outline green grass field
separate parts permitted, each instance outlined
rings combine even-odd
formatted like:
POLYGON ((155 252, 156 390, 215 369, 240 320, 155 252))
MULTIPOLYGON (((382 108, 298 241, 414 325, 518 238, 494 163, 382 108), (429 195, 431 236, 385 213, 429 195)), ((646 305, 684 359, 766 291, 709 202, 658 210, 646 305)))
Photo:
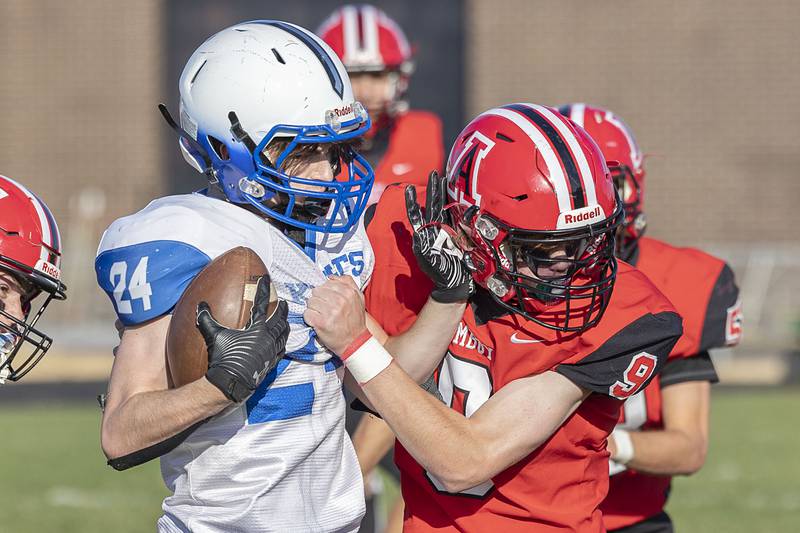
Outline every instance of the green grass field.
MULTIPOLYGON (((0 406, 0 426, 2 430, 2 450, 0 462, 0 532, 128 532, 151 531, 160 512, 160 501, 166 493, 156 462, 121 473, 106 467, 98 442, 99 409, 92 407, 16 406, 0 406)), ((719 391, 713 397, 712 440, 708 461, 703 471, 692 478, 680 479, 675 482, 669 509, 680 532, 800 532, 800 461, 797 456, 800 429, 795 421, 800 400, 800 389, 770 391, 719 391)))
POLYGON ((728 390, 719 392, 713 396, 711 438, 709 453, 705 467, 695 476, 677 479, 673 484, 673 492, 667 509, 681 533, 718 532, 722 533, 755 532, 775 533, 800 531, 800 426, 797 422, 800 403, 800 389, 777 389, 757 392, 728 390))

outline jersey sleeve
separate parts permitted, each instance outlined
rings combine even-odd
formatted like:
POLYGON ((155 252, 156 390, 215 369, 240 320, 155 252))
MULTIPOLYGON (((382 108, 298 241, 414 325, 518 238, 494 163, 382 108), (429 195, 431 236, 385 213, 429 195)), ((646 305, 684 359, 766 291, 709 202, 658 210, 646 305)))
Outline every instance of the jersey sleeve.
POLYGON ((274 259, 272 229, 268 222, 248 211, 232 204, 200 194, 189 194, 163 197, 153 201, 142 210, 114 221, 102 236, 95 260, 95 270, 99 287, 108 295, 121 322, 127 326, 140 324, 171 312, 193 278, 213 259, 233 248, 243 246, 252 249, 270 270, 274 259))
POLYGON ((739 291, 735 281, 734 275, 727 263, 722 269, 712 289, 707 306, 702 331, 699 352, 707 351, 712 348, 727 346, 732 346, 739 343, 742 333, 742 314, 741 303, 739 299, 739 291))
POLYGON ((660 384, 661 388, 681 383, 693 381, 707 381, 713 383, 717 383, 719 379, 712 360, 708 352, 703 352, 692 357, 671 359, 666 363, 660 375, 660 384))
POLYGON ((190 282, 211 260, 207 254, 189 244, 177 241, 160 240, 145 242, 109 249, 100 253, 95 260, 95 268, 98 284, 109 297, 120 320, 126 326, 136 325, 169 313, 177 303, 190 282))
POLYGON ((658 313, 649 313, 632 322, 612 336, 599 347, 583 358, 575 362, 557 365, 555 370, 583 388, 598 393, 621 399, 627 398, 645 387, 657 375, 664 365, 671 350, 682 334, 682 319, 677 313, 670 311, 663 311, 658 313))

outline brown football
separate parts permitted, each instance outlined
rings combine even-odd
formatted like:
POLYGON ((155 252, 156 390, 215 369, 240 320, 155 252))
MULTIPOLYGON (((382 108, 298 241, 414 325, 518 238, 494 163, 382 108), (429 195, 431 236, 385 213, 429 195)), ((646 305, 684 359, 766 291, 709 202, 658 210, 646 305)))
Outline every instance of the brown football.
MULTIPOLYGON (((166 350, 169 374, 173 388, 195 381, 206 374, 208 367, 208 354, 204 340, 196 324, 196 309, 199 302, 204 301, 208 303, 213 317, 223 326, 240 329, 246 325, 249 319, 258 280, 263 275, 268 275, 267 269, 257 254, 249 248, 237 247, 217 257, 210 263, 192 280, 174 309, 167 336, 166 350)), ((270 303, 268 307, 268 317, 278 304, 274 288, 270 281, 270 303)))

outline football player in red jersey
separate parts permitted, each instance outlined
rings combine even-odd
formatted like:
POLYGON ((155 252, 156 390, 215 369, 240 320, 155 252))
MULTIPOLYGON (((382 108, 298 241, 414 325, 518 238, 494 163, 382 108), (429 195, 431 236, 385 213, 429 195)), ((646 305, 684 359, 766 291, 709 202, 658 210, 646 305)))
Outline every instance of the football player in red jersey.
POLYGON ((35 327, 52 300, 62 300, 66 298, 66 286, 60 281, 61 239, 55 220, 48 207, 36 196, 21 184, 0 174, 0 385, 7 381, 17 381, 29 372, 44 356, 52 344, 52 339, 35 327), (44 295, 37 310, 33 311, 33 304, 39 295, 44 295))
POLYGON ((326 344, 342 355, 345 367, 370 361, 373 370, 358 379, 368 400, 394 430, 400 444, 395 448, 406 506, 406 531, 602 531, 600 506, 608 487, 607 437, 618 420, 621 401, 643 388, 656 375, 681 333, 681 320, 665 297, 638 271, 614 259, 615 233, 623 215, 610 174, 598 147, 584 131, 553 109, 533 104, 511 104, 482 113, 463 130, 450 153, 445 180, 430 177, 423 216, 412 187, 389 187, 374 210, 368 229, 376 256, 376 269, 364 298, 371 315, 389 332, 419 327, 430 310, 428 298, 452 306, 447 310, 464 314, 446 354, 428 353, 409 372, 415 380, 436 369, 438 388, 446 406, 418 388, 364 330, 363 307, 356 291, 337 279, 313 290, 306 317, 326 344), (463 270, 478 287, 472 296, 464 289, 463 270), (456 262, 464 269, 441 267, 456 262))
POLYGON ((708 349, 737 344, 741 335, 741 309, 733 273, 726 263, 697 249, 675 247, 662 241, 643 236, 646 226, 644 211, 645 174, 642 154, 630 130, 621 119, 608 110, 583 104, 572 104, 561 108, 561 112, 585 128, 602 150, 607 160, 617 162, 610 168, 625 208, 625 218, 617 243, 618 255, 644 273, 669 298, 683 318, 684 333, 672 351, 662 373, 644 390, 626 399, 619 423, 608 441, 611 453, 609 494, 602 506, 605 526, 610 530, 630 532, 672 532, 672 524, 664 508, 670 488, 671 476, 692 474, 702 467, 707 452, 710 385, 718 380, 708 349))
POLYGON ((425 111, 409 109, 405 96, 414 67, 411 48, 401 27, 383 11, 371 5, 344 5, 332 13, 322 24, 316 33, 339 55, 349 74, 356 99, 366 106, 372 121, 372 128, 364 137, 360 151, 374 169, 375 179, 369 203, 374 203, 389 184, 401 182, 425 185, 429 170, 442 168, 444 155, 441 120, 435 114, 425 111))

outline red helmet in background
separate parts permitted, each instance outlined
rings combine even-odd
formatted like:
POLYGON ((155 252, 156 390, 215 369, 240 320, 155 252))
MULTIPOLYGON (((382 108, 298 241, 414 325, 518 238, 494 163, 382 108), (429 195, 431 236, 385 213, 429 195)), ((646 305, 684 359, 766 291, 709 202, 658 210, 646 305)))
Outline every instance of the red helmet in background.
POLYGON ((568 332, 579 332, 594 326, 602 316, 608 303, 616 276, 614 252, 615 232, 622 219, 623 212, 602 153, 586 132, 554 109, 534 104, 512 104, 490 110, 478 116, 458 136, 447 162, 448 192, 455 205, 450 208, 454 224, 466 232, 473 247, 465 256, 474 278, 503 307, 547 328, 568 332))
POLYGON ((647 223, 644 208, 645 171, 643 165, 644 157, 630 129, 621 118, 610 111, 602 108, 581 103, 560 106, 559 111, 584 128, 599 146, 609 164, 611 172, 623 203, 625 218, 620 235, 617 240, 617 255, 628 262, 636 252, 638 240, 644 235, 647 223))
POLYGON ((6 379, 16 381, 29 372, 41 359, 52 344, 52 339, 34 327, 52 299, 65 300, 67 287, 60 281, 61 239, 57 225, 49 208, 36 196, 21 184, 0 174, 0 270, 12 274, 25 290, 23 311, 25 315, 22 320, 8 313, 0 305, 0 384, 6 379), (34 299, 42 293, 46 297, 37 311, 32 312, 31 305, 34 299))
POLYGON ((412 51, 405 34, 398 24, 381 10, 373 6, 365 4, 357 5, 350 4, 339 8, 323 22, 316 32, 338 55, 349 73, 376 72, 389 72, 391 76, 391 94, 387 95, 388 107, 387 112, 392 114, 406 110, 408 106, 404 99, 408 86, 408 80, 414 69, 412 51))

